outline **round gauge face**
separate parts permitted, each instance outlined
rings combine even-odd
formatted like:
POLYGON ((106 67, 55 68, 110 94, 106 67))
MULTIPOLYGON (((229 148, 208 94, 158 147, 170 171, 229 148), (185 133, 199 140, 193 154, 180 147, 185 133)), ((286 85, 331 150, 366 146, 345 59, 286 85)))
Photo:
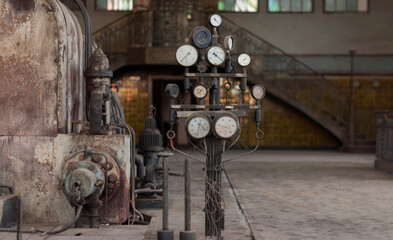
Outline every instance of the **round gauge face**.
POLYGON ((184 45, 180 47, 179 47, 176 53, 176 58, 180 65, 185 66, 185 67, 192 66, 196 62, 198 58, 198 54, 196 49, 193 46, 189 45, 184 45))
POLYGON ((251 61, 251 57, 247 54, 245 53, 241 53, 243 54, 240 54, 238 58, 238 62, 240 66, 245 67, 249 65, 251 61))
POLYGON ((238 121, 233 116, 223 115, 225 116, 218 117, 214 124, 214 130, 216 135, 221 138, 226 139, 230 139, 232 138, 238 133, 239 129, 238 121))
POLYGON ((214 27, 218 27, 222 24, 222 20, 221 16, 217 14, 214 14, 210 16, 209 20, 210 24, 214 27))
POLYGON ((254 86, 253 86, 251 90, 251 94, 254 99, 259 100, 263 99, 266 93, 265 89, 262 85, 258 84, 254 86))
POLYGON ((179 87, 177 86, 179 85, 173 84, 169 84, 165 86, 165 91, 167 95, 167 96, 174 99, 175 98, 179 95, 180 91, 179 87))
POLYGON ((208 91, 206 87, 202 85, 197 85, 193 90, 193 94, 196 98, 201 99, 205 98, 207 95, 208 91))
POLYGON ((189 136, 195 139, 201 139, 206 137, 210 132, 211 126, 211 122, 209 118, 205 116, 190 116, 186 124, 186 129, 189 136))
POLYGON ((199 26, 194 28, 191 34, 192 43, 198 48, 202 49, 207 47, 210 45, 211 41, 211 35, 210 30, 203 26, 199 26))
POLYGON ((234 40, 232 36, 226 36, 224 40, 224 45, 226 49, 231 51, 232 49, 233 51, 234 45, 234 40))
POLYGON ((213 46, 209 48, 207 52, 207 59, 210 64, 217 66, 221 64, 225 61, 225 52, 221 47, 217 46, 213 46))

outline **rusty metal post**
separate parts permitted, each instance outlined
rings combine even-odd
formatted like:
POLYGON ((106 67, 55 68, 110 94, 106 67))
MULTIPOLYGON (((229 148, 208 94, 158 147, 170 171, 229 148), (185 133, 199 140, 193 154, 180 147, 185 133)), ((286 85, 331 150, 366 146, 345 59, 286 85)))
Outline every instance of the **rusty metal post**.
POLYGON ((194 240, 196 239, 196 235, 195 231, 191 231, 191 188, 191 179, 190 160, 186 158, 185 163, 185 172, 184 170, 185 178, 185 231, 180 231, 179 235, 179 239, 182 240, 194 240))
POLYGON ((163 220, 162 218, 163 224, 163 228, 161 231, 157 231, 157 240, 173 240, 174 238, 174 234, 173 230, 168 230, 169 202, 168 195, 169 191, 168 184, 168 157, 172 155, 173 155, 173 153, 166 151, 158 153, 158 155, 162 160, 163 176, 163 220))

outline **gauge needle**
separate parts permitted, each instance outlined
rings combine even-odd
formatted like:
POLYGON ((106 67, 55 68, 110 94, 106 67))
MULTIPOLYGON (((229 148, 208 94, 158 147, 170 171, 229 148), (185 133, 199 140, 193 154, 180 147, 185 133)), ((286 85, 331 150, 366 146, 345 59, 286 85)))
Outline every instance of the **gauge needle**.
POLYGON ((183 57, 183 60, 182 58, 180 62, 182 62, 189 54, 190 56, 190 52, 189 52, 183 57))
POLYGON ((246 58, 245 58, 240 62, 243 62, 248 59, 246 58))
POLYGON ((222 61, 223 61, 214 51, 213 54, 215 56, 222 61))
POLYGON ((228 126, 226 126, 219 124, 216 125, 224 128, 231 128, 228 126))
POLYGON ((216 18, 212 18, 216 21, 215 22, 219 23, 216 18))
POLYGON ((198 93, 197 95, 199 95, 203 90, 202 88, 198 93))

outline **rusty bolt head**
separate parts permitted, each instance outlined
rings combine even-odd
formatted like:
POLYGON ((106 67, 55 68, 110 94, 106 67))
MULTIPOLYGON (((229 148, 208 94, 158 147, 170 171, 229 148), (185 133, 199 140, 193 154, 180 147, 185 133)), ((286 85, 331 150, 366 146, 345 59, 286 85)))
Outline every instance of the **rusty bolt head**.
POLYGON ((113 163, 109 162, 108 165, 108 170, 111 170, 113 167, 113 163))
POLYGON ((102 156, 98 155, 93 155, 92 158, 93 161, 96 162, 100 162, 102 160, 102 156))
POLYGON ((109 175, 108 178, 109 183, 113 183, 117 181, 117 176, 116 175, 112 173, 112 174, 109 175))
POLYGON ((77 169, 77 165, 74 163, 73 163, 68 167, 72 170, 73 170, 77 169))
POLYGON ((92 171, 96 168, 92 165, 91 165, 87 168, 92 171))
POLYGON ((114 184, 113 183, 109 183, 108 186, 109 189, 113 189, 114 188, 114 184))
POLYGON ((105 183, 101 180, 98 180, 95 185, 96 186, 101 186, 105 183))
POLYGON ((79 160, 82 160, 80 161, 84 160, 84 154, 82 154, 79 156, 79 160))

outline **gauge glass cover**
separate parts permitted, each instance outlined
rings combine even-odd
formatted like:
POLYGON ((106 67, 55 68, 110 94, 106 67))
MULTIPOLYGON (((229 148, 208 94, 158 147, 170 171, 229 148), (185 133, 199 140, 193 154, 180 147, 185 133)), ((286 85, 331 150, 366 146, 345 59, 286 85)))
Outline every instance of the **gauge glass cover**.
POLYGON ((202 85, 197 85, 193 90, 193 94, 196 98, 201 99, 205 98, 207 95, 208 91, 206 87, 202 85))
POLYGON ((207 47, 210 45, 211 41, 211 33, 208 28, 207 28, 203 26, 198 26, 194 28, 191 34, 192 43, 198 48, 202 49, 207 47))
POLYGON ((224 45, 227 50, 233 50, 234 46, 234 40, 232 36, 226 36, 224 40, 224 45))
POLYGON ((229 139, 234 137, 238 131, 238 125, 237 120, 230 116, 225 115, 220 117, 215 121, 214 128, 215 133, 221 138, 225 139, 229 139))
POLYGON ((221 64, 225 61, 225 52, 221 47, 217 46, 214 46, 210 47, 207 53, 207 60, 208 60, 210 64, 217 66, 221 64))
POLYGON ((209 21, 210 19, 210 24, 214 27, 218 27, 222 24, 222 20, 221 16, 217 14, 214 14, 210 16, 209 21))
POLYGON ((195 139, 201 139, 206 137, 210 132, 211 126, 210 121, 207 117, 201 116, 191 116, 188 122, 187 123, 187 131, 190 136, 195 139))
POLYGON ((179 47, 176 53, 176 58, 180 65, 185 66, 185 67, 192 66, 196 62, 198 58, 198 54, 196 49, 193 46, 189 45, 184 45, 180 47, 179 47))
POLYGON ((265 95, 266 94, 265 89, 262 85, 258 84, 258 85, 253 86, 251 90, 251 94, 254 99, 259 100, 263 99, 265 95))
POLYGON ((243 54, 240 54, 238 58, 238 62, 240 66, 245 67, 249 65, 251 61, 251 57, 247 54, 245 53, 241 53, 243 54))

